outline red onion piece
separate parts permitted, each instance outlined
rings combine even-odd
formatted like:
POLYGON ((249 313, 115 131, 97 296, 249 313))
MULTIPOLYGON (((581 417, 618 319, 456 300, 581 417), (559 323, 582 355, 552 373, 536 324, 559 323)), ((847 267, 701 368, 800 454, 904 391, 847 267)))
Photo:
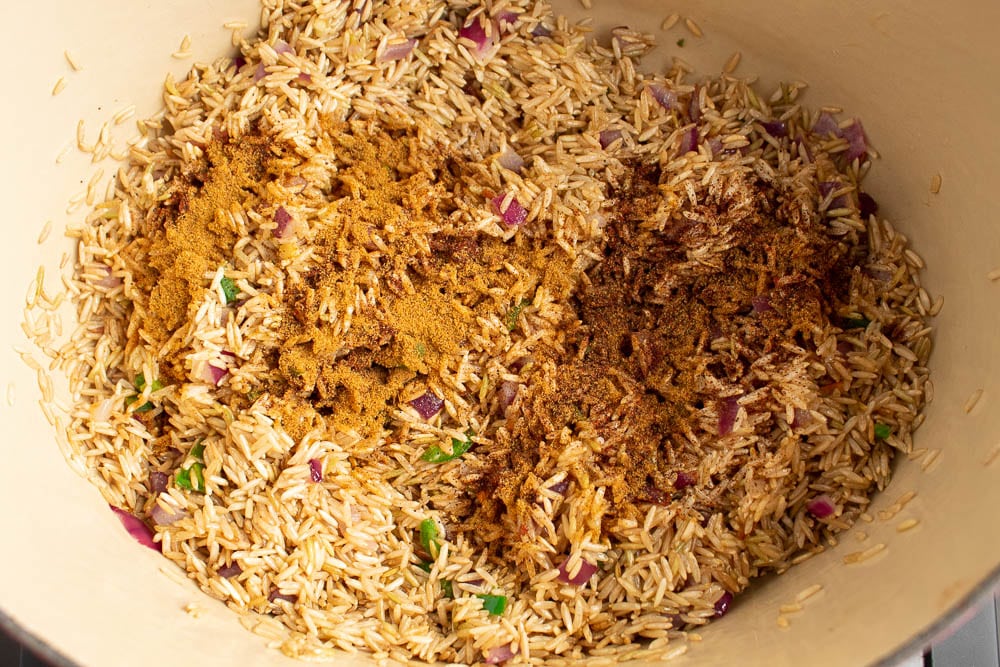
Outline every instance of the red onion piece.
POLYGON ((234 352, 227 350, 222 350, 220 355, 226 356, 232 358, 237 358, 237 356, 234 352))
POLYGON ((718 428, 720 437, 732 433, 739 411, 738 397, 733 396, 722 399, 719 409, 719 417, 718 428))
POLYGON ((696 477, 686 472, 681 471, 678 474, 674 484, 675 489, 680 490, 694 485, 697 481, 696 477))
POLYGON ((527 217, 527 210, 518 202, 516 198, 511 198, 510 202, 505 211, 501 209, 506 196, 505 194, 500 194, 492 199, 493 210, 499 215, 504 223, 508 227, 515 227, 524 223, 527 217))
POLYGON ((109 289, 112 289, 122 284, 121 278, 114 276, 110 267, 106 266, 103 267, 106 272, 106 276, 97 281, 95 285, 109 289))
POLYGON ((579 569, 575 576, 570 577, 566 567, 570 559, 566 559, 558 568, 559 574, 557 578, 558 581, 574 585, 581 585, 586 583, 598 569, 596 565, 591 564, 584 560, 581 560, 579 569))
POLYGON ((158 502, 154 502, 152 509, 150 511, 150 517, 156 525, 163 526, 171 525, 176 522, 188 516, 186 510, 180 509, 173 511, 163 508, 158 502))
POLYGON ((652 83, 647 85, 647 90, 657 103, 665 109, 669 110, 675 107, 677 102, 677 94, 663 85, 656 83, 652 83))
POLYGON ((318 459, 313 458, 309 460, 310 472, 310 477, 312 481, 317 483, 322 481, 323 477, 323 471, 322 462, 318 459))
POLYGON ((757 314, 774 310, 769 298, 764 295, 760 295, 752 297, 751 301, 753 312, 757 314))
POLYGON ((304 83, 308 83, 307 84, 312 82, 312 78, 310 74, 302 72, 297 77, 297 81, 304 83))
POLYGON ((167 490, 168 475, 165 473, 157 471, 152 471, 149 476, 149 486, 152 493, 157 494, 167 490))
POLYGON ((840 135, 840 130, 839 125, 834 117, 829 112, 822 112, 813 127, 812 130, 815 134, 826 135, 832 134, 839 137, 840 135))
POLYGON ((766 121, 761 123, 766 132, 773 137, 778 138, 782 138, 788 136, 787 124, 783 121, 766 121))
POLYGON ((254 72, 253 79, 254 82, 258 82, 267 76, 266 68, 263 62, 259 62, 254 72))
POLYGON ((278 54, 282 54, 293 53, 293 55, 295 51, 289 44, 283 40, 279 39, 275 43, 273 47, 274 51, 278 54))
POLYGON ((621 130, 615 129, 609 130, 604 130, 599 133, 599 142, 602 148, 605 149, 623 136, 621 130))
POLYGON ((870 265, 863 268, 863 272, 871 278, 877 281, 887 284, 892 280, 893 274, 891 271, 883 267, 870 265))
POLYGON ((297 595, 281 594, 277 588, 272 588, 269 594, 268 598, 269 602, 274 602, 278 600, 289 601, 287 602, 295 603, 297 600, 297 595))
POLYGON ((283 238, 288 234, 290 225, 292 221, 292 217, 284 208, 279 206, 275 212, 274 219, 277 225, 274 232, 275 237, 279 238, 283 238))
MULTIPOLYGON (((819 183, 819 193, 824 199, 829 196, 834 192, 842 187, 842 184, 836 181, 825 181, 819 183)), ((829 209, 847 208, 850 203, 846 194, 835 196, 830 202, 829 209)))
POLYGON ((522 157, 509 146, 497 157, 497 163, 504 168, 515 173, 520 173, 525 163, 522 157))
POLYGON ((537 37, 547 37, 551 35, 553 31, 540 23, 533 28, 531 32, 532 36, 537 37))
POLYGON ((688 112, 690 120, 695 123, 699 122, 701 118, 702 112, 701 112, 699 87, 696 86, 690 97, 688 112))
POLYGON ((794 408, 794 416, 791 424, 792 428, 801 428, 810 424, 813 420, 812 415, 808 410, 804 410, 800 408, 794 408))
POLYGON ((387 45, 384 51, 376 57, 376 62, 379 63, 395 61, 406 58, 414 49, 418 42, 418 39, 409 39, 402 42, 387 45))
POLYGON ((513 26, 518 21, 520 14, 510 10, 503 10, 497 14, 496 18, 498 26, 502 29, 509 26, 513 26))
POLYGON ((142 545, 159 552, 161 548, 160 544, 155 542, 153 538, 154 533, 148 525, 132 514, 112 505, 108 505, 111 509, 118 517, 121 523, 132 537, 142 545))
POLYGON ((877 214, 878 210, 878 204, 868 193, 861 191, 858 192, 859 208, 859 215, 862 220, 866 221, 873 215, 877 214))
POLYGON ((549 490, 564 496, 569 487, 569 478, 565 478, 560 481, 555 483, 548 487, 549 490))
POLYGON ((822 519, 832 515, 836 512, 836 506, 831 498, 826 493, 813 498, 807 503, 806 508, 808 512, 818 519, 822 519))
POLYGON ((497 395, 500 406, 503 409, 508 408, 513 402, 517 395, 520 384, 512 381, 504 381, 498 386, 497 395))
POLYGON ((228 374, 228 370, 225 368, 216 366, 212 364, 206 364, 205 379, 217 387, 228 374))
POLYGON ((233 59, 233 64, 238 72, 246 63, 246 59, 242 56, 238 56, 233 59))
POLYGON ((683 155, 696 150, 699 136, 697 127, 693 126, 682 133, 679 150, 679 154, 683 155))
POLYGON ((480 14, 470 20, 468 23, 459 30, 458 36, 471 41, 474 45, 474 54, 478 57, 482 57, 486 54, 495 46, 497 29, 490 21, 490 31, 488 35, 485 25, 487 19, 480 14))
POLYGON ((717 158, 722 155, 723 151, 723 144, 721 140, 717 137, 713 137, 708 139, 707 143, 711 151, 713 159, 717 158))
POLYGON ((866 136, 860 119, 855 118, 853 123, 842 129, 841 136, 848 141, 848 148, 845 155, 848 161, 852 161, 856 159, 864 161, 868 154, 868 145, 866 136))
POLYGON ((501 645, 503 646, 494 647, 486 649, 483 654, 484 658, 484 663, 489 664, 501 664, 512 658, 516 655, 516 651, 512 650, 511 645, 501 645))
POLYGON ((414 408, 423 419, 429 419, 438 413, 444 405, 444 401, 428 390, 422 395, 410 401, 409 405, 414 408))
POLYGON ((714 604, 715 617, 722 617, 727 613, 733 600, 733 594, 727 591, 726 590, 714 604))
POLYGON ((223 578, 229 579, 242 574, 242 569, 240 565, 236 563, 233 563, 219 568, 216 573, 223 578))

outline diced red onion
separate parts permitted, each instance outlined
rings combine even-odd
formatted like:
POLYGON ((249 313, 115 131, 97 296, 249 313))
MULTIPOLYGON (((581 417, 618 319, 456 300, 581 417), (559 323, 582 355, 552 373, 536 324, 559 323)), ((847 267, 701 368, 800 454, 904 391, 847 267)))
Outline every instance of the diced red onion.
POLYGON ((168 475, 165 473, 157 471, 152 471, 149 476, 149 481, 150 491, 155 494, 161 493, 166 490, 168 481, 168 475))
POLYGON ((832 134, 839 137, 840 133, 839 125, 834 117, 829 112, 822 112, 818 118, 812 129, 815 134, 824 135, 832 134))
POLYGON ((719 416, 718 425, 719 435, 724 436, 732 433, 739 411, 738 397, 733 396, 722 399, 719 409, 719 416))
POLYGON ((235 359, 237 358, 237 356, 234 352, 227 350, 221 350, 221 355, 229 357, 235 359))
POLYGON ((699 136, 697 126, 693 126, 682 133, 679 149, 679 154, 682 155, 696 150, 699 136))
POLYGON ((669 499, 666 493, 652 484, 646 483, 637 498, 638 501, 658 505, 667 506, 669 499))
POLYGON ((246 63, 246 59, 242 56, 238 56, 233 59, 233 64, 238 72, 246 63))
POLYGON ((219 577, 229 579, 242 574, 242 569, 240 565, 234 562, 233 564, 223 566, 216 571, 219 577))
POLYGON ((719 157, 723 152, 723 144, 721 140, 717 137, 713 137, 708 139, 707 143, 711 151, 713 159, 719 157))
POLYGON ((761 123, 766 132, 773 137, 778 138, 786 137, 788 134, 787 124, 783 121, 766 121, 761 123))
POLYGON ((153 540, 153 531, 147 524, 132 514, 120 508, 110 505, 109 506, 118 517, 121 523, 132 537, 141 544, 156 551, 161 551, 161 546, 153 540))
POLYGON ((498 26, 502 29, 508 26, 513 26, 518 21, 520 14, 510 10, 503 10, 497 14, 496 18, 498 26))
POLYGON ((205 374, 205 379, 217 387, 228 374, 228 370, 223 367, 219 367, 210 363, 206 365, 205 374))
POLYGON ((827 494, 822 494, 811 499, 806 506, 807 511, 815 517, 821 519, 830 516, 836 512, 836 506, 831 498, 827 494))
POLYGON ((701 120, 702 112, 700 102, 700 89, 697 85, 691 94, 688 107, 688 114, 691 121, 697 123, 701 120))
POLYGON ((414 408, 423 419, 428 419, 439 413, 445 402, 429 390, 420 396, 410 401, 409 405, 414 408))
POLYGON ((519 389, 520 384, 512 381, 503 381, 498 388, 497 393, 498 400, 501 408, 505 409, 511 405, 516 397, 519 389))
POLYGON ((254 82, 258 82, 267 76, 267 72, 264 63, 260 62, 257 66, 254 72, 253 79, 254 82))
POLYGON ((274 233, 275 237, 280 238, 284 238, 288 232, 292 219, 291 215, 286 211, 284 207, 279 206, 275 212, 274 219, 276 223, 276 227, 274 233))
POLYGON ((280 55, 281 54, 294 53, 294 49, 286 42, 280 39, 275 42, 274 47, 273 46, 275 52, 280 55))
POLYGON ((608 130, 604 130, 599 133, 599 142, 602 148, 605 149, 616 141, 618 141, 622 136, 621 130, 615 129, 610 129, 608 130))
POLYGON ((519 174, 525 163, 524 159, 508 145, 505 150, 497 156, 497 161, 503 168, 519 174))
POLYGON ((312 76, 308 73, 302 72, 297 76, 297 80, 303 83, 307 83, 307 84, 312 82, 312 76))
POLYGON ((268 598, 269 602, 274 602, 278 600, 288 601, 293 603, 297 601, 297 595, 281 594, 277 588, 272 588, 269 594, 268 598))
POLYGON ((884 283, 888 283, 892 280, 893 274, 891 271, 885 268, 876 266, 869 265, 863 268, 863 272, 874 280, 884 283))
POLYGON ((569 487, 569 481, 568 477, 555 483, 548 487, 549 490, 564 496, 569 487))
POLYGON ((726 590, 714 604, 714 612, 715 617, 722 617, 727 613, 733 600, 733 594, 727 591, 726 590))
POLYGON ((551 35, 552 31, 541 23, 538 23, 531 31, 532 36, 537 37, 547 37, 551 35))
POLYGON ((674 484, 675 489, 680 490, 694 485, 697 481, 696 477, 686 472, 682 471, 678 473, 678 474, 674 484))
POLYGON ((504 223, 508 227, 515 227, 524 223, 527 217, 527 210, 518 202, 516 198, 511 198, 506 210, 502 210, 503 203, 506 197, 506 194, 500 194, 492 199, 493 210, 499 215, 504 223))
POLYGON ((481 15, 477 15, 459 30, 458 37, 470 40, 474 45, 474 52, 476 56, 482 57, 495 45, 497 28, 491 24, 491 34, 488 34, 484 22, 486 19, 481 15))
MULTIPOLYGON (((824 199, 843 186, 838 181, 825 181, 819 183, 819 193, 824 199)), ((831 209, 846 208, 849 204, 847 196, 843 194, 831 199, 829 206, 831 209)))
POLYGON ((489 664, 501 664, 511 659, 516 655, 516 651, 512 650, 511 645, 506 644, 496 647, 489 648, 484 651, 484 663, 489 664))
POLYGON ((402 42, 387 45, 383 52, 376 57, 376 62, 379 63, 395 61, 403 59, 411 54, 419 40, 415 39, 409 39, 402 42))
POLYGON ((647 84, 647 90, 657 103, 665 109, 669 110, 675 108, 677 101, 677 93, 661 84, 655 83, 647 84))
POLYGON ((878 203, 869 194, 863 191, 858 191, 859 209, 859 214, 862 220, 866 221, 873 215, 877 214, 878 210, 878 203))
POLYGON ((156 525, 164 526, 171 525, 188 516, 188 513, 182 509, 178 509, 174 511, 166 509, 158 502, 154 502, 150 513, 150 517, 156 525))
POLYGON ((569 560, 568 558, 558 567, 559 573, 557 580, 561 582, 576 585, 581 585, 586 583, 598 569, 596 565, 591 564, 584 560, 581 560, 579 569, 575 576, 570 577, 567 567, 569 560))
POLYGON ((848 148, 845 155, 848 161, 859 160, 864 160, 868 154, 868 145, 866 136, 860 119, 855 118, 853 123, 842 129, 841 136, 848 141, 848 148))
POLYGON ((810 424, 813 420, 812 414, 808 410, 804 410, 800 408, 794 408, 794 416, 791 425, 794 428, 801 428, 810 424))
POLYGON ((751 301, 753 312, 757 314, 774 310, 769 298, 764 295, 759 295, 752 297, 751 301))
POLYGON ((103 267, 106 272, 106 276, 97 281, 95 285, 108 289, 112 289, 122 284, 121 278, 114 276, 111 268, 107 266, 103 267))
POLYGON ((312 481, 317 483, 322 481, 323 477, 323 471, 322 462, 318 459, 313 458, 309 460, 310 472, 310 476, 312 481))

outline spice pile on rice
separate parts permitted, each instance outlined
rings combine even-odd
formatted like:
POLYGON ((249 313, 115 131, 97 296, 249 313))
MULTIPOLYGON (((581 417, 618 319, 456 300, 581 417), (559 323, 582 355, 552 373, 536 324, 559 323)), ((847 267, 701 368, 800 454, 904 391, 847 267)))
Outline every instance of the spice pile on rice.
POLYGON ((290 656, 317 658, 359 648, 383 658, 472 663, 670 656, 686 649, 684 631, 723 615, 753 579, 815 554, 864 512, 871 494, 888 484, 894 451, 908 451, 920 417, 930 340, 918 277, 919 260, 860 187, 871 153, 860 121, 799 107, 799 86, 783 86, 769 97, 730 75, 693 82, 680 64, 664 76, 642 75, 639 58, 653 46, 650 36, 620 28, 603 44, 538 3, 340 2, 299 5, 267 2, 261 32, 239 52, 166 84, 164 113, 143 123, 144 137, 120 172, 117 193, 78 228, 77 300, 82 328, 60 355, 77 396, 70 439, 108 501, 209 594, 225 602, 290 656))

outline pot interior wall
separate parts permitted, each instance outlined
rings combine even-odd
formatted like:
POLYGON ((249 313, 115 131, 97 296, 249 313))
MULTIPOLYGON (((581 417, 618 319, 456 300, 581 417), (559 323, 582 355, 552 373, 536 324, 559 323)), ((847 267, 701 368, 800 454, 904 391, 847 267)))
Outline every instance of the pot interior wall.
MULTIPOLYGON (((1000 286, 985 276, 1000 264, 1000 234, 995 230, 994 192, 1000 177, 1000 97, 992 83, 1000 67, 1000 45, 991 32, 1000 21, 1000 4, 970 1, 963 12, 943 2, 891 0, 874 5, 863 1, 673 2, 593 0, 597 35, 621 24, 658 34, 664 45, 648 62, 661 67, 670 55, 680 55, 700 72, 717 72, 733 50, 743 53, 738 74, 760 73, 766 85, 781 79, 809 81, 808 105, 838 105, 861 117, 882 158, 875 166, 867 188, 928 263, 924 281, 931 296, 945 295, 945 308, 936 323, 936 347, 931 363, 935 395, 915 447, 942 450, 929 471, 903 457, 891 487, 876 499, 874 515, 911 489, 918 495, 895 520, 863 526, 871 544, 886 543, 887 551, 867 563, 844 567, 843 556, 860 548, 851 530, 837 546, 738 598, 728 617, 702 631, 703 638, 679 664, 868 664, 888 657, 980 589, 1000 562, 1000 532, 994 509, 1000 505, 1000 463, 983 465, 1000 441, 1000 338, 1000 286), (778 608, 816 582, 824 588, 784 630, 776 625, 778 608), (705 36, 696 39, 680 24, 665 34, 658 27, 673 12, 695 17, 705 36), (921 521, 915 529, 899 534, 895 525, 909 516, 921 521), (967 415, 966 400, 982 388, 982 399, 967 415), (928 190, 935 173, 944 179, 939 195, 928 190)), ((54 287, 61 255, 72 247, 56 232, 41 246, 35 242, 46 220, 57 230, 84 214, 66 215, 66 201, 84 187, 94 170, 87 157, 70 151, 60 165, 54 158, 74 142, 78 118, 84 118, 89 139, 111 112, 134 102, 139 118, 156 111, 164 72, 182 73, 191 63, 170 58, 186 33, 192 37, 195 60, 207 60, 232 48, 223 21, 257 17, 253 0, 173 0, 169 3, 94 2, 22 3, 11 7, 5 75, 8 101, 0 109, 5 128, 3 196, 8 237, 1 250, 4 386, 14 386, 0 410, 5 433, 4 480, 0 487, 0 607, 12 622, 82 665, 174 665, 181 654, 188 665, 293 663, 243 629, 235 616, 184 581, 168 562, 130 540, 94 490, 66 466, 39 406, 36 379, 13 348, 28 349, 19 325, 26 287, 41 263, 54 287), (85 67, 71 73, 62 54, 68 48, 85 67), (51 88, 59 76, 67 77, 67 90, 53 98, 51 88), (197 620, 182 609, 192 602, 204 611, 197 620)), ((577 4, 563 1, 557 8, 582 16, 577 4)))

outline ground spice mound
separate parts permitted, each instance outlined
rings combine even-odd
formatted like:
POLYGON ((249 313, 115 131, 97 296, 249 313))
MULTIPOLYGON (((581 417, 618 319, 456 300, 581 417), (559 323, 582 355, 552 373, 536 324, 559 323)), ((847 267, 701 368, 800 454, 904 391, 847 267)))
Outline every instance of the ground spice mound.
MULTIPOLYGON (((768 451, 744 452, 715 469, 708 480, 698 474, 704 454, 699 441, 726 436, 733 427, 731 412, 739 398, 753 395, 744 409, 764 408, 781 389, 760 371, 761 359, 778 366, 795 359, 848 303, 851 272, 847 246, 830 238, 808 200, 741 174, 719 181, 698 202, 682 201, 669 218, 655 216, 665 202, 657 167, 634 164, 615 196, 602 247, 603 259, 589 270, 572 298, 579 322, 566 349, 540 361, 526 373, 527 390, 495 434, 496 445, 477 472, 480 492, 470 524, 485 544, 504 543, 516 557, 521 546, 527 555, 535 538, 530 526, 541 484, 568 462, 570 477, 583 487, 604 487, 605 521, 641 515, 649 503, 664 504, 687 494, 695 499, 691 506, 706 516, 721 512, 733 526, 742 494, 730 491, 748 458, 768 456, 768 451), (588 442, 583 455, 566 462, 565 451, 576 438, 588 442)), ((757 426, 763 435, 770 424, 757 426)))

